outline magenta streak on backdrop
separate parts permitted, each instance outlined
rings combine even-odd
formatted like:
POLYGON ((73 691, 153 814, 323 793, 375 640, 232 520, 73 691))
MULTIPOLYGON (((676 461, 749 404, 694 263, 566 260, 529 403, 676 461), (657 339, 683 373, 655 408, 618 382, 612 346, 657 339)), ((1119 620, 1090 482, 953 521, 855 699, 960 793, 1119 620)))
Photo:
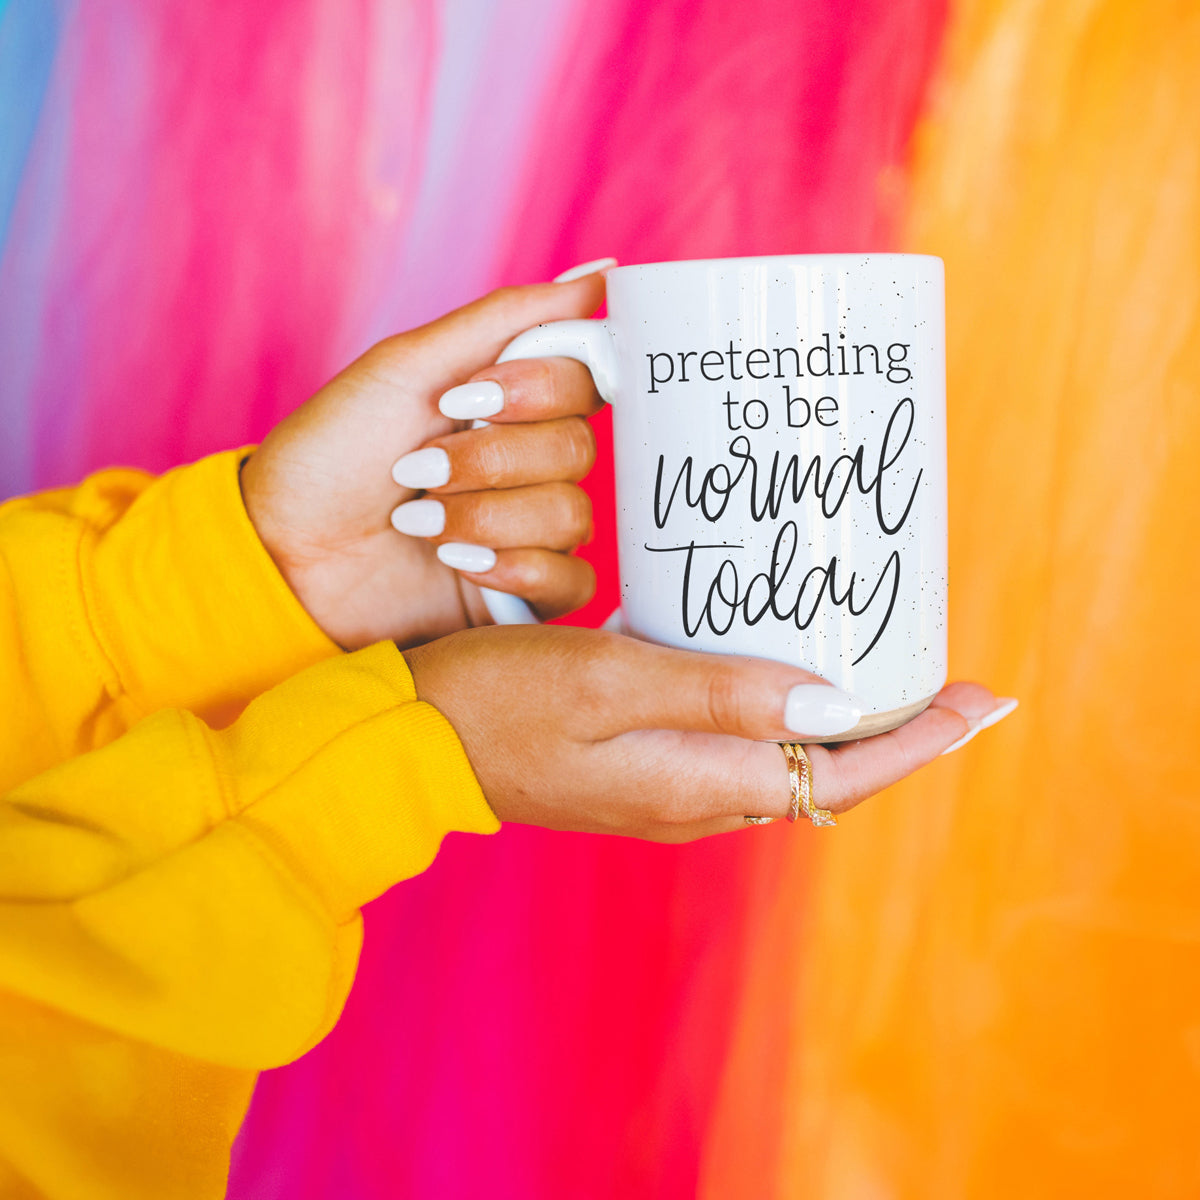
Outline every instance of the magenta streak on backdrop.
MULTIPOLYGON (((774 876, 780 855, 802 853, 812 840, 784 826, 677 849, 511 828, 492 841, 452 836, 432 869, 369 907, 361 973, 342 1022, 328 1040, 299 1063, 263 1076, 239 1145, 230 1195, 237 1200, 412 1197, 691 1197, 738 998, 743 945, 754 930, 754 883, 774 876)), ((846 11, 832 0, 684 3, 577 2, 536 61, 518 54, 526 30, 515 7, 486 25, 488 44, 472 41, 491 9, 484 0, 462 0, 442 11, 443 70, 482 62, 490 87, 476 87, 459 126, 434 114, 432 127, 456 144, 429 146, 424 163, 441 162, 442 180, 420 183, 420 245, 409 239, 392 312, 416 312, 438 269, 447 302, 471 285, 544 279, 577 261, 612 253, 626 261, 715 255, 882 248, 888 245, 898 177, 945 16, 939 4, 872 0, 846 11), (513 118, 515 96, 541 101, 532 132, 513 118), (503 208, 504 224, 472 214, 471 198, 503 208), (478 147, 479 130, 509 142, 478 147), (498 264, 487 279, 479 274, 482 259, 498 264), (480 105, 508 114, 492 120, 480 105)), ((603 467, 592 485, 602 532, 589 552, 605 580, 592 620, 615 602, 610 473, 603 467)), ((745 1098, 769 1123, 775 1116, 769 1087, 745 1098)), ((779 997, 780 1035, 792 1003, 779 997)), ((392 49, 407 62, 413 46, 392 49)))

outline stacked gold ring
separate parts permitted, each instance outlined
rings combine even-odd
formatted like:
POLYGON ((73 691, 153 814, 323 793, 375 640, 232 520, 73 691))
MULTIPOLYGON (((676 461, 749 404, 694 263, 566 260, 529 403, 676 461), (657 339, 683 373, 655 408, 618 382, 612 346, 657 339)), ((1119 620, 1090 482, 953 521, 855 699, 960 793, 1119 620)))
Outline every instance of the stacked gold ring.
MULTIPOLYGON (((809 819, 815 827, 836 826, 836 819, 831 811, 816 807, 812 798, 811 775, 811 763, 802 745, 798 743, 780 743, 789 772, 790 800, 787 821, 794 822, 802 815, 809 819)), ((747 824, 758 825, 772 823, 773 817, 747 816, 743 819, 747 824)))

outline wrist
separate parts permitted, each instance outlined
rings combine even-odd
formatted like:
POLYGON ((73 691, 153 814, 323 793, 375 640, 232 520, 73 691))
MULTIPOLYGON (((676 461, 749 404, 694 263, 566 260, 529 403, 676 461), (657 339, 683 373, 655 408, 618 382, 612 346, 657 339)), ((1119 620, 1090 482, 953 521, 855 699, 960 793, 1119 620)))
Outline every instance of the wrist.
POLYGON ((356 649, 375 639, 356 642, 347 640, 343 632, 336 630, 325 615, 309 572, 305 571, 302 560, 289 545, 285 532, 273 515, 278 508, 278 491, 271 485, 264 455, 253 449, 243 457, 239 466, 238 478, 242 502, 251 525, 286 586, 308 615, 341 650, 356 649))

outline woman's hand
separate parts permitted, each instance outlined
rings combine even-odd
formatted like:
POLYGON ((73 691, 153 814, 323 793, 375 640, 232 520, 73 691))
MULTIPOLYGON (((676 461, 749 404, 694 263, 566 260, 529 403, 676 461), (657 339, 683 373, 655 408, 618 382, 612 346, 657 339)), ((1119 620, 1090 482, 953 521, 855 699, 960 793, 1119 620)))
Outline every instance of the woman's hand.
MULTIPOLYGON (((499 819, 557 829, 620 834, 664 842, 680 842, 745 827, 745 815, 785 816, 789 805, 789 776, 778 741, 805 741, 805 729, 789 729, 783 721, 792 689, 823 682, 800 669, 764 660, 674 650, 598 630, 518 626, 465 631, 406 652, 419 697, 440 710, 458 733, 487 800, 499 819)), ((809 744, 814 804, 839 814, 924 765, 980 727, 1003 706, 980 684, 954 683, 943 690, 924 713, 895 731, 832 749, 809 744)))
POLYGON ((590 315, 605 298, 601 273, 576 280, 500 290, 421 328, 387 339, 366 353, 273 430, 242 468, 242 490, 248 514, 265 546, 308 613, 333 640, 349 650, 387 638, 407 647, 488 620, 476 583, 527 598, 544 619, 569 611, 589 600, 596 584, 590 566, 568 553, 591 533, 591 504, 577 484, 593 463, 594 445, 586 417, 601 406, 590 374, 582 364, 563 357, 492 365, 507 341, 538 323, 590 315), (463 415, 455 420, 438 411, 439 398, 458 387, 447 406, 463 415), (471 431, 470 417, 486 417, 491 427, 471 431))

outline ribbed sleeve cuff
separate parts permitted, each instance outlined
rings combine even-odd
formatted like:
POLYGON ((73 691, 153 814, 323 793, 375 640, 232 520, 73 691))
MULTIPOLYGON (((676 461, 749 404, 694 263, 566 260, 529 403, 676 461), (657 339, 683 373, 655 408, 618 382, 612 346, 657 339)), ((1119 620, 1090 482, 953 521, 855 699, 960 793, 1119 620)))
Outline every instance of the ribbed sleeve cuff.
POLYGON ((430 865, 445 834, 454 831, 488 834, 501 828, 480 790, 457 734, 437 709, 415 699, 414 685, 402 656, 392 643, 382 643, 310 669, 255 702, 224 737, 236 730, 237 745, 231 747, 241 765, 231 783, 241 794, 234 804, 239 825, 252 829, 308 883, 338 920, 348 919, 358 907, 430 865), (245 767, 266 738, 276 739, 271 758, 278 763, 280 721, 286 721, 289 767, 283 779, 256 783, 245 767))
POLYGON ((242 502, 238 474, 247 449, 219 454, 167 473, 144 490, 118 521, 81 548, 81 572, 87 608, 97 637, 128 695, 143 712, 171 706, 220 716, 306 666, 341 652, 310 618, 286 584, 252 527, 242 502))

